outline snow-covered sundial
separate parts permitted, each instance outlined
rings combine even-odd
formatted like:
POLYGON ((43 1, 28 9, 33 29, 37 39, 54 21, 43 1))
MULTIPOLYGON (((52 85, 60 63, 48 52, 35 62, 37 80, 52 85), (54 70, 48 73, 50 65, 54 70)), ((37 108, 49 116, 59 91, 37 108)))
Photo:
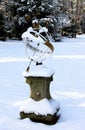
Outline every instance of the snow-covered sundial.
POLYGON ((52 54, 54 49, 53 45, 51 44, 49 38, 51 37, 48 35, 48 31, 46 27, 41 27, 38 22, 39 21, 35 20, 32 22, 33 26, 34 27, 29 27, 27 31, 22 34, 22 38, 25 44, 25 47, 27 55, 30 60, 30 62, 29 67, 32 61, 35 62, 37 63, 35 64, 41 64, 43 61, 44 60, 52 54))
POLYGON ((32 27, 28 28, 28 30, 22 34, 22 38, 25 44, 26 50, 26 52, 30 61, 28 66, 25 72, 23 73, 25 78, 26 78, 26 82, 30 87, 30 96, 28 100, 24 102, 23 103, 20 108, 20 115, 21 119, 28 118, 29 118, 33 121, 37 122, 41 122, 47 124, 55 124, 59 117, 58 110, 59 112, 60 107, 59 103, 51 97, 50 93, 50 89, 49 89, 51 81, 53 81, 53 77, 54 71, 50 69, 47 67, 43 66, 43 60, 44 60, 53 53, 54 48, 50 41, 47 28, 43 27, 40 26, 37 20, 34 20, 32 24, 32 27), (36 63, 36 67, 31 67, 32 69, 31 68, 30 70, 30 66, 32 62, 34 62, 36 63), (46 108, 46 112, 45 110, 46 108))

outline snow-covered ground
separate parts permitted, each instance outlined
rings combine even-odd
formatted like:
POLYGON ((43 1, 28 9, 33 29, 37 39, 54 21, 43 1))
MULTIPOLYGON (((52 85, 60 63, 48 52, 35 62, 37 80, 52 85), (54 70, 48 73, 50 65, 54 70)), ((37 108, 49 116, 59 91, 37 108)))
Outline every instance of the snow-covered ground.
POLYGON ((55 48, 55 50, 52 57, 51 57, 45 61, 44 60, 44 65, 48 67, 52 68, 55 70, 54 79, 50 87, 50 91, 53 98, 59 101, 60 105, 60 112, 61 116, 59 120, 55 125, 51 125, 51 126, 40 123, 35 123, 31 121, 28 119, 20 120, 19 110, 21 102, 29 98, 30 93, 30 89, 28 85, 25 82, 25 80, 22 74, 23 72, 26 68, 29 62, 25 53, 25 50, 24 45, 22 41, 8 41, 4 42, 0 41, 0 130, 32 130, 36 129, 45 130, 85 130, 85 35, 81 35, 74 39, 64 38, 63 37, 62 42, 54 42, 53 44, 55 48))

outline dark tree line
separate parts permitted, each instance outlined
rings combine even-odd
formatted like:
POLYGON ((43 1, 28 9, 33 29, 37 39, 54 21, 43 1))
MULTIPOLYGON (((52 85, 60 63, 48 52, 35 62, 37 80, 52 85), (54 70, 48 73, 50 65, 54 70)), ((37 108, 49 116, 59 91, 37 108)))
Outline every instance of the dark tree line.
POLYGON ((38 19, 41 26, 43 26, 47 27, 49 32, 55 40, 59 34, 67 36, 76 37, 76 34, 80 32, 85 33, 85 15, 83 15, 85 10, 85 8, 83 4, 84 0, 74 0, 76 1, 71 0, 65 1, 67 0, 10 0, 12 1, 6 0, 9 3, 5 3, 4 6, 5 12, 1 11, 0 16, 0 33, 1 31, 0 36, 3 40, 4 39, 7 37, 11 39, 15 38, 17 39, 21 39, 21 36, 24 31, 26 31, 28 27, 32 26, 32 20, 34 19, 38 19))
POLYGON ((6 32, 4 28, 4 18, 2 13, 0 13, 0 40, 3 39, 1 40, 5 40, 6 34, 6 32))

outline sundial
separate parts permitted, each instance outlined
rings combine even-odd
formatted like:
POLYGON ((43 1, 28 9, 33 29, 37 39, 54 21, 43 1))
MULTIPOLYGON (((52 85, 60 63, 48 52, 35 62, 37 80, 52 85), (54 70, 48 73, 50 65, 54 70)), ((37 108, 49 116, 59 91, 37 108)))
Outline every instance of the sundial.
POLYGON ((32 121, 39 122, 47 124, 55 124, 59 117, 58 110, 59 112, 60 107, 59 103, 54 99, 53 100, 50 94, 50 89, 49 89, 51 81, 53 81, 53 77, 54 71, 42 65, 43 61, 46 59, 53 53, 54 49, 54 48, 50 41, 47 31, 48 30, 44 27, 39 26, 38 22, 35 21, 33 24, 33 27, 28 28, 28 30, 22 34, 22 38, 25 44, 26 52, 30 61, 28 66, 25 72, 24 73, 24 77, 26 78, 26 82, 30 87, 30 95, 29 99, 28 99, 24 102, 23 103, 20 107, 20 115, 21 119, 28 118, 30 118, 32 121), (34 63, 35 61, 36 65, 33 69, 33 67, 32 65, 30 69, 30 66, 33 61, 34 63), (46 107, 46 109, 45 113, 43 113, 45 109, 46 107))
POLYGON ((25 48, 28 58, 29 60, 30 58, 30 61, 28 69, 29 69, 31 62, 36 62, 38 64, 42 63, 42 62, 50 56, 53 52, 54 48, 52 44, 50 42, 49 37, 47 31, 48 30, 44 27, 38 26, 37 28, 29 27, 27 31, 22 34, 22 38, 25 44, 25 48))

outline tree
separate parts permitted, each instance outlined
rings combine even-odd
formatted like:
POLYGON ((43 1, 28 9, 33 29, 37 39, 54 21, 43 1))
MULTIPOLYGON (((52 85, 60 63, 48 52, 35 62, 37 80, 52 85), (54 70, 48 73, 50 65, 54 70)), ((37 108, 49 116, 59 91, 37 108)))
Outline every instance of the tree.
POLYGON ((84 13, 83 12, 84 6, 83 5, 85 0, 73 0, 75 1, 71 0, 68 0, 67 5, 69 8, 67 9, 69 18, 70 18, 71 22, 71 30, 73 37, 77 38, 76 37, 76 33, 77 34, 81 33, 81 23, 82 17, 84 13))
POLYGON ((53 13, 57 21, 57 26, 56 24, 57 28, 58 31, 63 28, 65 19, 67 19, 66 8, 65 4, 66 6, 65 2, 67 1, 61 0, 54 0, 53 6, 54 8, 53 13))
POLYGON ((20 36, 23 32, 27 30, 28 27, 32 25, 32 20, 34 19, 38 19, 39 22, 41 26, 43 26, 47 27, 49 32, 52 36, 53 38, 56 33, 57 27, 57 23, 58 25, 57 21, 58 22, 57 20, 54 15, 53 10, 53 0, 21 0, 21 7, 20 5, 18 9, 17 7, 17 12, 15 16, 14 15, 14 19, 16 34, 19 34, 19 38, 20 36), (19 33, 18 31, 19 29, 19 33))
POLYGON ((32 26, 32 20, 34 19, 38 19, 41 26, 45 26, 47 27, 49 32, 52 36, 54 39, 58 36, 56 35, 59 34, 64 31, 61 30, 67 29, 68 33, 68 35, 74 35, 74 37, 76 37, 76 33, 81 31, 81 24, 82 26, 83 31, 84 29, 85 5, 85 0, 67 0, 69 1, 63 0, 10 0, 12 1, 6 0, 6 1, 2 1, 0 5, 0 10, 3 6, 3 15, 5 20, 4 21, 4 27, 7 33, 7 37, 12 38, 10 37, 15 37, 21 39, 21 34, 25 31, 26 31, 29 26, 32 26))
POLYGON ((0 40, 5 40, 6 34, 5 30, 4 29, 4 18, 2 13, 0 13, 0 40))

